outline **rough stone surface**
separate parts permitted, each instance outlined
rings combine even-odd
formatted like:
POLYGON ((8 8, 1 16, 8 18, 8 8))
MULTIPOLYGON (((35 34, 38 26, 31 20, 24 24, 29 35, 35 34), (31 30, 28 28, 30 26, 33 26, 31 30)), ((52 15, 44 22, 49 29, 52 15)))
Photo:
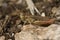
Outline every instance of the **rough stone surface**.
POLYGON ((38 40, 37 36, 29 32, 25 32, 23 31, 21 32, 16 34, 15 36, 15 40, 38 40))
POLYGON ((47 34, 46 32, 47 38, 48 38, 52 40, 60 40, 60 25, 54 24, 53 24, 49 26, 48 29, 47 34))
POLYGON ((60 40, 60 25, 54 24, 51 25, 47 27, 39 27, 31 25, 29 25, 23 26, 23 27, 24 31, 23 29, 20 33, 16 33, 15 36, 15 40, 60 40))
POLYGON ((0 40, 5 40, 5 38, 6 37, 2 36, 1 35, 0 40))

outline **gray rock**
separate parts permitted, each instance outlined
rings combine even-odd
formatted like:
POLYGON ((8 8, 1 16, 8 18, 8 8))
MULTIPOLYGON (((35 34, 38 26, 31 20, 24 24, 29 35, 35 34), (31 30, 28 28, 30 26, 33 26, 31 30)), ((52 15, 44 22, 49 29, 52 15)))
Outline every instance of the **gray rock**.
POLYGON ((2 36, 1 35, 0 40, 5 40, 5 38, 6 37, 2 36))
POLYGON ((45 35, 47 38, 47 39, 52 40, 60 40, 60 25, 54 24, 50 25, 47 29, 47 31, 45 35))
POLYGON ((38 26, 40 27, 32 25, 27 25, 23 26, 23 30, 19 33, 16 33, 15 36, 15 40, 60 40, 60 25, 54 24, 49 25, 51 26, 46 27, 42 27, 38 26))
POLYGON ((15 40, 39 40, 36 35, 35 35, 31 33, 26 31, 21 31, 23 32, 17 33, 15 35, 15 40))

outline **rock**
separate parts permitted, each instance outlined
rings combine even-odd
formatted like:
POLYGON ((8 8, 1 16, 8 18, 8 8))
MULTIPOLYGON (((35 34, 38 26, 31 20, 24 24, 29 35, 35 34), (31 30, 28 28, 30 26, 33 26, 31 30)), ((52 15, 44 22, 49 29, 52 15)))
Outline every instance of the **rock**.
POLYGON ((59 40, 60 38, 60 25, 56 24, 51 24, 50 26, 46 27, 37 26, 31 25, 24 25, 21 32, 15 34, 15 40, 20 40, 18 39, 22 40, 59 40), (34 39, 34 38, 35 38, 36 39, 34 39))
POLYGON ((51 10, 54 15, 57 11, 57 8, 55 7, 53 7, 52 10, 51 10))
POLYGON ((21 31, 23 32, 17 33, 15 35, 15 40, 39 40, 36 35, 35 35, 31 33, 26 31, 21 31))
POLYGON ((52 16, 55 16, 57 21, 59 21, 60 19, 60 7, 56 8, 58 7, 53 7, 52 10, 52 14, 53 12, 52 16))
POLYGON ((2 36, 1 35, 0 40, 5 40, 5 38, 6 37, 2 36))
POLYGON ((34 25, 28 24, 30 25, 25 25, 22 27, 22 31, 30 31, 36 28, 34 25))
POLYGON ((60 7, 56 8, 58 7, 53 7, 52 9, 52 13, 56 15, 54 16, 56 16, 60 15, 60 7))
POLYGON ((47 27, 49 28, 46 28, 46 32, 44 36, 45 36, 46 39, 53 40, 59 40, 60 38, 59 34, 60 36, 60 25, 54 24, 51 25, 47 27))
POLYGON ((36 33, 37 31, 38 38, 44 40, 59 40, 60 38, 60 25, 54 24, 51 25, 47 27, 42 28, 42 27, 36 29, 36 32, 33 33, 36 33))

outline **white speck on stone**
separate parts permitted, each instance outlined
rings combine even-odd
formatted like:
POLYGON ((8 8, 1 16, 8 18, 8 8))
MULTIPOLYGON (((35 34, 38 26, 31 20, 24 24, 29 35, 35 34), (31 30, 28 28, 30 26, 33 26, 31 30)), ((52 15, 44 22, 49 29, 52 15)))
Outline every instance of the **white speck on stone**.
POLYGON ((14 33, 12 33, 12 36, 14 36, 14 33))
POLYGON ((40 15, 43 17, 45 17, 45 13, 44 12, 40 15))

